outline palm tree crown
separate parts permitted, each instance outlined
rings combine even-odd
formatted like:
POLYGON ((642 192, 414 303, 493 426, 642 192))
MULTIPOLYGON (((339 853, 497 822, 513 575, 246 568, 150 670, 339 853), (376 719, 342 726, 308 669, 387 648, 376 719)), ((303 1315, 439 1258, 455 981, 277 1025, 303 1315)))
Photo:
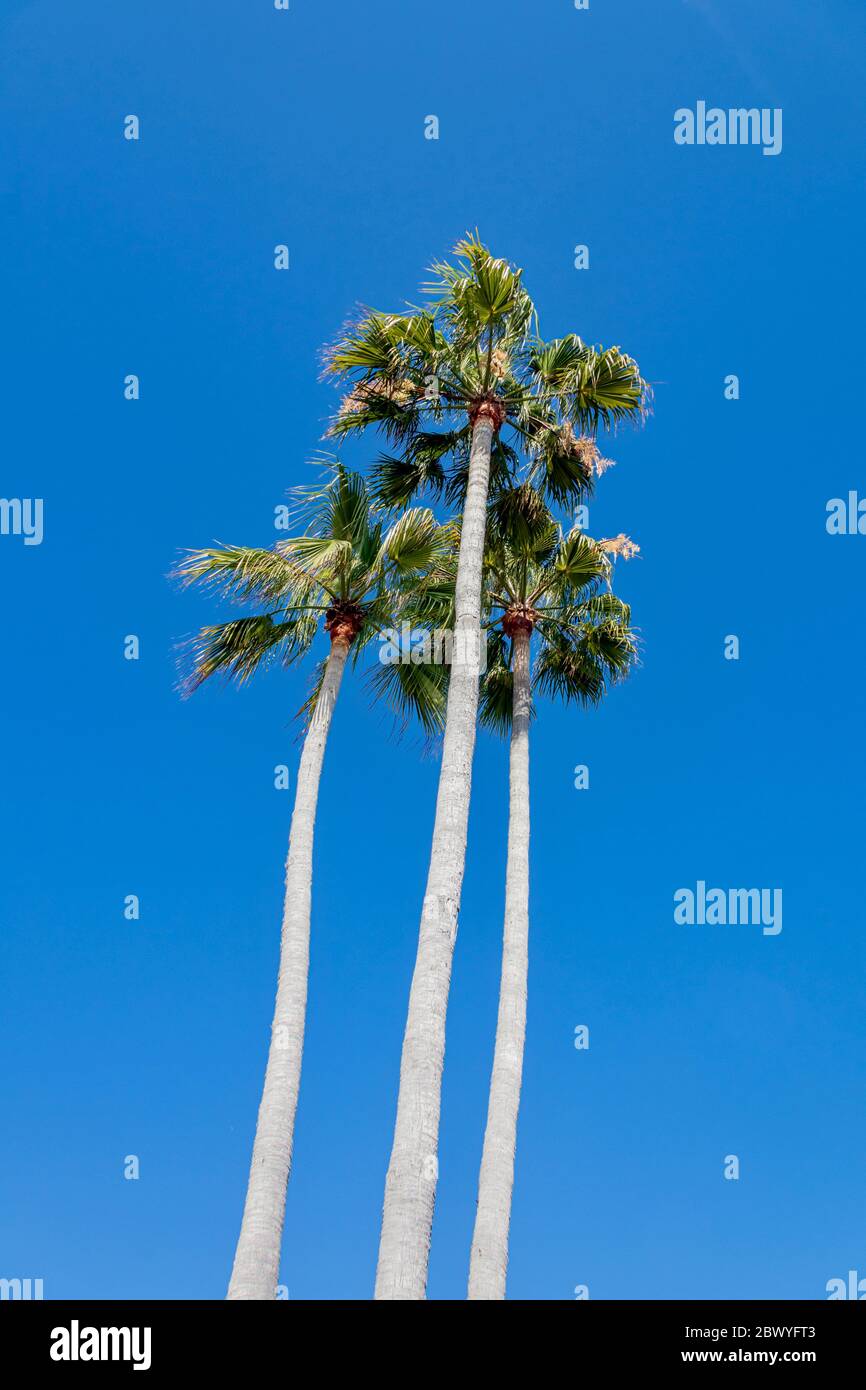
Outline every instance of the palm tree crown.
POLYGON ((492 419, 496 436, 491 459, 491 493, 516 483, 524 454, 523 476, 554 503, 570 504, 591 493, 595 474, 606 466, 594 443, 598 430, 642 415, 649 392, 634 360, 618 349, 588 346, 575 333, 547 342, 539 337, 536 310, 522 283, 522 272, 494 257, 475 236, 467 236, 455 247, 455 260, 432 266, 433 281, 424 287, 430 305, 401 314, 369 312, 331 348, 327 368, 352 384, 331 426, 336 437, 375 426, 399 451, 381 458, 372 473, 376 499, 386 507, 403 507, 418 491, 442 497, 452 504, 461 503, 466 490, 473 423, 483 414, 492 419))
POLYGON ((586 705, 599 704, 607 688, 627 675, 637 658, 636 637, 631 627, 630 608, 610 590, 612 565, 607 553, 610 542, 594 540, 576 526, 566 533, 548 517, 506 540, 501 533, 492 537, 485 561, 485 597, 488 633, 488 669, 482 681, 480 700, 481 721, 502 734, 510 727, 512 708, 511 652, 515 633, 520 630, 541 639, 533 670, 533 690, 586 705))
MULTIPOLYGON (((279 662, 287 667, 307 654, 322 624, 332 641, 343 638, 352 648, 354 665, 364 649, 397 621, 420 576, 443 562, 453 544, 453 529, 439 526, 429 508, 410 508, 387 530, 372 505, 364 478, 336 463, 325 485, 295 490, 294 497, 304 533, 279 541, 270 549, 228 546, 189 551, 174 573, 186 584, 198 582, 238 602, 257 602, 263 611, 203 628, 189 646, 190 657, 185 687, 189 692, 217 673, 244 684, 260 667, 279 662)), ((437 689, 416 679, 404 679, 399 687, 402 711, 416 713, 428 731, 440 723, 445 708, 437 689)), ((313 691, 303 708, 309 716, 314 710, 325 662, 319 664, 313 691)))

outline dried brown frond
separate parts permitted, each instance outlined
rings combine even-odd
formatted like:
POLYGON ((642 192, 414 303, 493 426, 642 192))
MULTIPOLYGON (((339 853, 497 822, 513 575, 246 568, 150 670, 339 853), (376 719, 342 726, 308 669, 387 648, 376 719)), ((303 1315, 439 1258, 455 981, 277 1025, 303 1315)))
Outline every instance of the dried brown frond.
POLYGON ((416 397, 419 393, 420 388, 410 380, 406 378, 393 382, 383 378, 375 378, 371 380, 359 383, 342 399, 339 410, 340 416, 356 413, 362 410, 376 397, 383 398, 399 405, 405 404, 416 397))
POLYGON ((493 377, 499 380, 503 380, 510 372, 510 364, 507 355, 501 348, 496 348, 491 355, 491 372, 493 377))
MULTIPOLYGON (((563 452, 577 461, 582 471, 588 476, 595 472, 604 471, 599 468, 600 456, 596 441, 589 436, 583 435, 577 436, 571 423, 567 421, 561 425, 559 432, 559 442, 563 452)), ((603 461, 607 466, 609 461, 603 461)))
POLYGON ((615 558, 620 556, 626 560, 630 559, 640 551, 640 547, 623 533, 619 533, 616 537, 600 539, 598 543, 601 549, 615 558))

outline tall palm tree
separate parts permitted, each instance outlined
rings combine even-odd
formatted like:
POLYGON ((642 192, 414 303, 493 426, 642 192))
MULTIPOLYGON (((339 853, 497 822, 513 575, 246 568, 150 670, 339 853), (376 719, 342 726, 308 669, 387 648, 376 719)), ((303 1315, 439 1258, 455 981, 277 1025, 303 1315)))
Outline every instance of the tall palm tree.
POLYGON ((372 427, 381 431, 398 451, 382 458, 374 471, 374 492, 381 505, 400 508, 422 491, 460 505, 462 520, 455 594, 454 645, 432 844, 403 1043, 395 1131, 386 1181, 375 1297, 410 1301, 425 1298, 430 1237, 438 1173, 438 1137, 447 1004, 464 869, 480 664, 481 581, 488 497, 520 480, 532 482, 549 500, 569 505, 590 493, 596 431, 641 415, 647 392, 636 363, 617 348, 591 348, 573 334, 546 343, 538 336, 536 311, 522 284, 522 272, 490 253, 475 236, 468 236, 455 247, 455 260, 433 265, 427 307, 400 314, 369 312, 329 350, 328 368, 352 385, 331 428, 337 436, 372 427))
MULTIPOLYGON (((264 1300, 276 1298, 285 1203, 301 1069, 308 978, 313 840, 320 775, 333 712, 350 650, 355 664, 362 649, 397 620, 402 596, 454 541, 427 509, 410 509, 386 532, 372 509, 364 479, 337 466, 325 487, 299 490, 306 533, 278 542, 271 550, 232 546, 190 552, 175 572, 184 583, 200 582, 233 599, 264 605, 257 614, 203 628, 191 645, 190 690, 218 672, 242 683, 275 658, 288 666, 308 652, 322 624, 329 639, 329 653, 319 667, 312 694, 304 706, 306 729, 298 771, 286 866, 278 987, 263 1091, 258 1114, 247 1193, 228 1294, 231 1300, 264 1300)), ((415 709, 429 731, 442 721, 444 706, 437 703, 437 686, 418 684, 423 674, 404 667, 396 676, 403 706, 415 709)))
POLYGON ((629 555, 627 537, 599 544, 576 528, 563 536, 559 528, 537 514, 532 528, 492 544, 485 566, 485 600, 490 613, 493 659, 481 686, 481 721, 504 733, 510 729, 508 838, 502 967, 496 1036, 470 1263, 468 1294, 469 1300, 504 1300, 517 1125, 525 1035, 528 962, 530 801, 529 784, 529 733, 534 690, 590 706, 599 703, 610 685, 628 673, 636 654, 628 607, 609 590, 611 564, 604 550, 629 555), (533 633, 539 646, 533 675, 529 658, 533 633))

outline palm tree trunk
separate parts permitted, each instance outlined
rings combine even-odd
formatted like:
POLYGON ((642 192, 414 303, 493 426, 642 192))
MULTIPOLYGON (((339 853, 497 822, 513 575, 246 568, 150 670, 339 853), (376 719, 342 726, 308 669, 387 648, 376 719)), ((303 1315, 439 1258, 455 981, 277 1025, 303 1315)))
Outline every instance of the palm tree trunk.
POLYGON ((528 961, 530 800, 529 795, 529 728, 530 714, 529 631, 519 630, 513 634, 513 717, 510 747, 510 795, 502 970, 496 1036, 487 1119, 479 1181, 477 1210, 472 1243, 468 1293, 469 1300, 501 1300, 505 1298, 509 1232, 525 1033, 528 961))
POLYGON ((497 420, 493 409, 481 406, 474 423, 456 583, 454 645, 432 847, 403 1043, 395 1133, 386 1181, 375 1295, 379 1300, 419 1300, 425 1298, 430 1238, 438 1173, 438 1138, 445 1037, 445 1022, 465 860, 472 763, 475 742, 480 658, 480 603, 491 451, 497 420))
POLYGON ((287 1187, 292 1154, 294 1124, 301 1071, 308 977, 313 845, 319 782, 328 733, 350 643, 342 637, 333 640, 316 706, 305 740, 299 765, 286 868, 278 987, 263 1092, 259 1109, 246 1200, 227 1298, 231 1300, 272 1300, 276 1298, 287 1187))

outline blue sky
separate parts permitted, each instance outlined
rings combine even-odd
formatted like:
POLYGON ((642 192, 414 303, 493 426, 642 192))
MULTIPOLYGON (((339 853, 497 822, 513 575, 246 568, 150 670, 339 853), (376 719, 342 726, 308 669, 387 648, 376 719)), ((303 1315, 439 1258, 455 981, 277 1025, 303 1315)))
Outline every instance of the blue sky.
MULTIPOLYGON (((173 644, 218 610, 164 578, 182 546, 273 541, 272 510, 302 480, 336 396, 319 378, 319 352, 359 301, 389 308, 415 297, 426 267, 470 227, 523 268, 547 337, 569 331, 632 352, 655 387, 655 413, 644 431, 619 434, 589 517, 593 534, 632 534, 642 555, 616 575, 643 635, 643 667, 593 715, 541 705, 533 733, 532 937, 528 1039, 512 1232, 509 1296, 556 1301, 586 1283, 592 1298, 822 1298, 827 1279, 866 1268, 862 811, 864 537, 826 534, 826 501, 866 486, 856 415, 861 383, 864 15, 856 0, 624 0, 407 4, 247 0, 6 4, 0 69, 5 319, 3 497, 44 498, 43 544, 0 536, 4 819, 1 958, 5 1046, 0 1091, 0 1276, 43 1278, 46 1298, 223 1298, 237 1234, 273 999, 290 794, 273 789, 274 765, 296 766, 304 672, 274 673, 241 692, 214 687, 183 703, 175 694, 173 644), (675 924, 672 894, 698 881, 784 890, 784 931, 675 924), (673 111, 697 104, 783 108, 784 150, 675 146, 673 111), (291 270, 273 270, 275 244, 290 246, 291 270), (141 400, 123 400, 127 373, 141 376, 141 400), (141 660, 122 659, 127 633, 140 636, 141 660), (123 919, 128 893, 141 896, 141 921, 123 919), (722 1179, 725 1155, 739 1155, 740 1181, 722 1179), (740 636, 740 660, 724 660, 725 635, 740 636), (128 113, 142 122, 139 142, 122 138, 128 113), (140 1180, 123 1180, 126 1154, 139 1156, 140 1180), (590 246, 590 269, 574 270, 575 245, 590 246), (574 1050, 576 1025, 590 1026, 590 1050, 574 1050), (590 790, 573 788, 578 763, 590 766, 590 790), (739 375, 740 400, 724 399, 727 375, 739 375), (428 114, 440 119, 439 141, 423 139, 428 114)), ((369 1298, 438 767, 349 681, 336 715, 319 804, 309 1019, 281 1275, 293 1299, 369 1298)), ((476 758, 469 853, 451 999, 430 1297, 464 1297, 498 990, 506 821, 506 750, 482 735, 476 758)), ((376 456, 374 440, 351 453, 357 467, 376 456)))

